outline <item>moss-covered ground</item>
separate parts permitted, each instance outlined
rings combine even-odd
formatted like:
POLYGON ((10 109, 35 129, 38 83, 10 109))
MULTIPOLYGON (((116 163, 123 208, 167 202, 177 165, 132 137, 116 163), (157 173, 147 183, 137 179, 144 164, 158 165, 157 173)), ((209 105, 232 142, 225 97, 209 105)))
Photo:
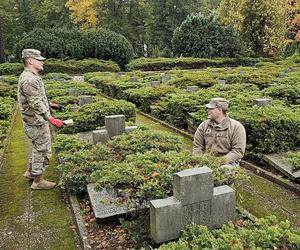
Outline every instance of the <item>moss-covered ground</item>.
MULTIPOLYGON (((22 175, 26 168, 31 149, 30 144, 23 131, 21 118, 18 113, 17 118, 12 130, 11 140, 5 153, 4 161, 0 171, 0 249, 23 249, 27 250, 36 249, 51 249, 55 250, 80 249, 78 237, 72 229, 73 225, 71 217, 71 213, 61 190, 57 188, 50 190, 32 191, 30 188, 31 182, 26 180, 22 175)), ((46 172, 45 178, 51 180, 56 180, 55 171, 55 162, 53 158, 49 167, 46 172)))

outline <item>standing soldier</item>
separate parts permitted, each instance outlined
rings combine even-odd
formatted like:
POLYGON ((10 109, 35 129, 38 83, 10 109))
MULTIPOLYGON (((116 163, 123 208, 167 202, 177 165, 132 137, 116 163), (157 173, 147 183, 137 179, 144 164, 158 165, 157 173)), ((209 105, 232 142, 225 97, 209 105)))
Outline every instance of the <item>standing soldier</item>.
POLYGON ((48 167, 51 154, 51 135, 49 126, 49 122, 53 125, 59 128, 63 126, 63 122, 51 116, 50 110, 50 106, 54 108, 58 108, 61 106, 57 104, 49 104, 46 95, 43 81, 39 75, 39 72, 43 70, 43 67, 45 58, 41 56, 41 52, 34 49, 24 49, 22 52, 22 57, 24 66, 24 70, 19 78, 18 87, 18 102, 20 107, 25 133, 32 143, 33 147, 28 169, 23 175, 25 177, 33 180, 31 187, 31 189, 50 189, 55 187, 56 183, 45 180, 42 176, 46 168, 48 167))

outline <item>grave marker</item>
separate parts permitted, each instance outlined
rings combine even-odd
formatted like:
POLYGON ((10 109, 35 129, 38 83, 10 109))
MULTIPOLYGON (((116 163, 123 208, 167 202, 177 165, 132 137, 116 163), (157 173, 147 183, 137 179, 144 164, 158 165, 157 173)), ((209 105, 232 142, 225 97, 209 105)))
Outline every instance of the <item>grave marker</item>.
POLYGON ((187 86, 187 91, 190 92, 194 92, 198 91, 199 87, 197 86, 187 86))
POLYGON ((79 105, 82 106, 86 104, 93 103, 94 101, 94 97, 89 95, 81 95, 83 96, 79 96, 79 105))
POLYGON ((80 93, 78 89, 70 88, 68 92, 69 95, 72 96, 79 96, 80 93))
POLYGON ((138 127, 136 126, 125 127, 125 116, 123 115, 113 115, 111 116, 105 116, 105 129, 95 130, 87 132, 80 133, 80 139, 87 142, 92 144, 103 143, 107 142, 110 138, 117 135, 121 135, 123 133, 127 133, 135 131, 138 127))
POLYGON ((266 155, 263 155, 263 159, 276 169, 280 171, 282 173, 289 178, 294 181, 300 181, 300 170, 296 171, 293 171, 293 168, 285 158, 284 155, 280 154, 270 154, 266 155))
POLYGON ((221 79, 216 82, 219 84, 226 84, 226 80, 223 80, 221 79))
POLYGON ((271 100, 267 98, 261 98, 259 99, 255 99, 256 105, 262 107, 266 106, 270 104, 271 104, 271 100))
POLYGON ((160 85, 160 81, 151 81, 151 87, 159 87, 160 85))
POLYGON ((174 185, 173 192, 174 196, 164 199, 159 199, 150 201, 150 219, 151 235, 156 243, 160 243, 175 239, 179 237, 182 230, 188 225, 192 223, 207 225, 210 228, 216 228, 220 227, 225 223, 233 219, 235 212, 236 195, 233 189, 226 185, 214 188, 213 185, 212 170, 207 167, 201 167, 182 171, 178 173, 174 174, 174 185))

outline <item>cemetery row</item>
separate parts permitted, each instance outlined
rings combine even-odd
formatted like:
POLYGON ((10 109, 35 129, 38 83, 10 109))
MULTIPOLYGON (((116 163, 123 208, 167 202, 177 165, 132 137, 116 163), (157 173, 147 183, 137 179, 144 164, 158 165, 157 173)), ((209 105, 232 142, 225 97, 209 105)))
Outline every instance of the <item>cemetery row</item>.
MULTIPOLYGON (((66 105, 67 112, 54 115, 63 119, 73 118, 75 126, 64 128, 63 132, 70 134, 85 132, 85 134, 73 135, 62 134, 57 136, 54 146, 61 162, 58 168, 62 175, 61 184, 66 186, 70 191, 77 193, 86 192, 86 183, 94 182, 98 188, 111 188, 116 191, 117 202, 122 203, 126 200, 130 206, 145 208, 151 199, 167 198, 173 195, 178 198, 173 189, 173 173, 187 169, 206 165, 214 171, 213 180, 213 185, 217 186, 229 183, 235 183, 244 179, 244 173, 240 170, 229 179, 218 167, 221 163, 219 159, 207 156, 196 157, 187 152, 182 151, 182 144, 178 138, 166 133, 150 131, 144 128, 130 129, 126 132, 135 131, 117 136, 103 144, 96 144, 106 138, 105 131, 109 135, 109 122, 105 122, 105 116, 110 115, 125 114, 126 120, 134 122, 135 115, 134 106, 126 101, 107 101, 96 96, 96 91, 94 87, 86 84, 70 80, 66 74, 53 74, 45 77, 47 91, 52 100, 66 105), (106 129, 101 127, 106 124, 106 129), (87 142, 81 141, 87 138, 87 142)), ((298 232, 291 228, 289 224, 280 225, 272 220, 273 225, 280 232, 275 242, 268 239, 261 241, 254 238, 242 244, 246 247, 250 245, 263 247, 269 244, 280 246, 299 247, 298 232), (281 230, 282 226, 286 230, 281 230), (285 239, 284 244, 281 239, 285 239)), ((132 241, 138 240, 135 233, 142 231, 146 234, 137 236, 140 240, 134 244, 134 248, 148 244, 154 244, 149 241, 149 234, 150 226, 143 223, 149 221, 149 212, 138 212, 134 221, 128 222, 129 225, 144 225, 146 229, 136 228, 132 230, 132 241)), ((181 229, 182 223, 178 227, 174 227, 175 230, 165 230, 156 234, 159 238, 167 232, 178 236, 178 230, 181 229)), ((195 216, 189 212, 182 215, 185 219, 190 218, 195 222, 202 219, 195 216), (185 215, 189 213, 191 217, 185 215)), ((188 211, 201 211, 201 200, 198 206, 188 206, 188 211)), ((240 232, 240 225, 236 224, 234 228, 236 233, 234 240, 240 232)), ((171 243, 170 250, 174 244, 190 244, 190 240, 184 243, 184 239, 177 243, 171 243)), ((122 118, 122 132, 126 131, 124 118, 122 118)), ((184 235, 193 236, 193 232, 188 230, 184 235)), ((247 230, 260 230, 259 226, 247 230)), ((217 231, 211 234, 218 235, 217 231)), ((207 244, 216 244, 209 241, 207 244)), ((230 247, 231 241, 227 242, 230 247)), ((193 230, 202 230, 197 228, 193 230)))
MULTIPOLYGON (((196 157, 187 152, 182 151, 182 144, 178 138, 166 133, 150 131, 144 128, 139 128, 130 133, 117 136, 107 142, 108 138, 114 135, 109 128, 112 124, 107 120, 122 118, 118 116, 111 116, 103 122, 89 121, 95 125, 88 127, 76 125, 77 114, 84 112, 86 108, 99 102, 96 96, 92 97, 83 96, 85 88, 77 87, 75 82, 71 82, 71 87, 68 98, 75 98, 70 95, 75 94, 76 102, 70 104, 65 100, 68 112, 64 114, 65 118, 74 117, 74 128, 67 133, 76 133, 95 128, 99 129, 82 134, 78 136, 68 135, 58 135, 54 147, 61 161, 58 167, 61 173, 61 184, 65 186, 71 191, 78 193, 85 192, 87 183, 92 182, 101 190, 114 189, 118 205, 127 201, 126 206, 143 209, 148 204, 150 200, 166 198, 172 195, 177 196, 173 188, 172 174, 176 172, 200 166, 206 165, 214 170, 213 186, 219 186, 228 183, 235 183, 244 179, 244 174, 241 170, 229 178, 217 167, 221 164, 220 159, 206 156, 196 157), (102 127, 105 123, 107 133, 104 137, 105 131, 102 127), (104 145, 97 142, 107 141, 104 145), (89 143, 81 140, 86 139, 89 143)), ((186 223, 181 220, 178 226, 171 230, 168 221, 173 221, 172 217, 166 217, 162 210, 161 202, 165 204, 162 199, 152 203, 151 208, 156 207, 160 210, 153 220, 164 223, 168 230, 159 230, 162 224, 154 223, 159 229, 152 228, 152 236, 156 242, 161 242, 178 237, 180 231, 186 223), (161 219, 166 218, 166 223, 161 219)), ((132 225, 141 224, 147 228, 140 231, 140 228, 131 231, 132 239, 137 240, 134 236, 137 231, 147 232, 139 236, 142 241, 133 244, 135 248, 145 244, 154 244, 149 241, 149 225, 144 225, 143 221, 149 221, 149 213, 137 213, 134 222, 126 222, 132 225)), ((99 216, 107 216, 116 214, 120 209, 111 204, 107 207, 102 205, 99 216)), ((199 203, 199 209, 194 205, 189 208, 191 221, 196 222, 202 218, 193 216, 193 211, 198 211, 205 208, 208 198, 206 197, 205 204, 199 203)), ((61 89, 55 82, 47 81, 47 89, 55 93, 55 89, 61 89)), ((121 119, 122 126, 113 126, 112 130, 126 131, 125 124, 125 119, 121 119)), ((187 212, 182 212, 184 221, 189 217, 187 212)), ((232 217, 233 206, 229 212, 227 220, 232 217)), ((205 221, 211 215, 203 214, 205 221)), ((113 109, 115 102, 108 101, 113 109)), ((229 204, 234 205, 235 201, 228 200, 229 204)), ((290 241, 286 244, 294 245, 294 241, 290 241)), ((169 214, 169 204, 165 207, 169 214)), ((58 97, 53 94, 53 100, 58 97)), ((218 214, 223 214, 218 209, 218 214)), ((67 80, 63 84, 68 85, 67 80)), ((86 112, 84 116, 89 118, 86 112)), ((221 219, 222 224, 222 217, 214 216, 221 219)), ((225 206, 216 206, 220 208, 225 206)))
MULTIPOLYGON (((85 73, 85 79, 96 86, 103 94, 118 99, 123 99, 133 103, 141 110, 180 128, 186 129, 193 133, 197 127, 206 117, 204 106, 212 97, 221 96, 227 98, 230 102, 230 116, 239 121, 245 126, 247 133, 247 156, 253 159, 261 159, 263 154, 275 153, 289 151, 295 151, 300 144, 299 138, 300 128, 299 106, 300 94, 300 73, 298 64, 283 62, 277 64, 260 62, 254 67, 220 68, 209 68, 197 71, 175 70, 162 73, 158 72, 100 73, 85 73)), ((292 153, 284 156, 288 158, 296 171, 300 166, 295 159, 299 158, 299 153, 292 153)))

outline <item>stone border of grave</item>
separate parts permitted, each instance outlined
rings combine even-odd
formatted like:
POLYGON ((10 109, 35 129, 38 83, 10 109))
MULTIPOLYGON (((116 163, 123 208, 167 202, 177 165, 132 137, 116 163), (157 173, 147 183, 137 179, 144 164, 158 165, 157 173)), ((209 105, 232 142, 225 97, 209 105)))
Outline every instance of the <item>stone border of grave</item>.
POLYGON ((72 195, 69 193, 67 193, 67 195, 70 205, 72 214, 75 221, 76 226, 76 230, 77 234, 79 237, 82 248, 82 249, 87 250, 91 249, 92 248, 89 243, 88 234, 84 221, 81 214, 79 203, 76 197, 77 196, 72 195))
POLYGON ((258 175, 267 179, 292 191, 300 195, 300 184, 297 184, 292 182, 288 179, 284 179, 283 177, 279 176, 276 175, 253 164, 243 160, 241 162, 241 166, 242 166, 247 169, 258 175))
POLYGON ((282 153, 279 153, 275 154, 264 154, 262 158, 271 166, 278 170, 280 172, 287 177, 297 183, 300 183, 300 170, 294 171, 292 166, 289 163, 282 153))

